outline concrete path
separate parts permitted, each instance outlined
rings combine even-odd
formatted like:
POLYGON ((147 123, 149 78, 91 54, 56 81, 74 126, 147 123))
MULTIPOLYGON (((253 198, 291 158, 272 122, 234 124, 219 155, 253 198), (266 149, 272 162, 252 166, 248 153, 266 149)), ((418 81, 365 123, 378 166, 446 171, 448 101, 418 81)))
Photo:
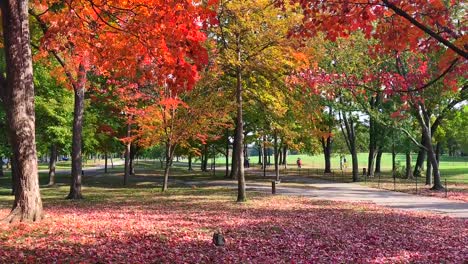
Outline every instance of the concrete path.
MULTIPOLYGON (((468 203, 433 197, 415 195, 378 189, 368 187, 353 183, 335 183, 307 178, 289 178, 282 181, 285 183, 300 183, 305 187, 287 187, 281 184, 277 185, 277 194, 288 195, 306 196, 318 199, 341 201, 363 201, 372 202, 378 205, 402 210, 423 211, 428 211, 437 214, 460 218, 468 218, 468 203)), ((247 181, 247 190, 271 193, 271 182, 253 182, 247 181)), ((231 188, 237 188, 237 182, 233 181, 224 180, 222 181, 184 182, 187 184, 196 185, 225 186, 231 188)))

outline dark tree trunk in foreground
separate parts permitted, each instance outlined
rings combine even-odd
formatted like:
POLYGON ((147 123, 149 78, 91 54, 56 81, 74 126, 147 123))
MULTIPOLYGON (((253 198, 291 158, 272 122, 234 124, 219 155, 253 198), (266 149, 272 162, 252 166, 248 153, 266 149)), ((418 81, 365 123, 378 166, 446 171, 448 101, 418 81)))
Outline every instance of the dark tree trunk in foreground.
POLYGON ((51 148, 49 164, 49 180, 48 185, 51 186, 55 185, 55 180, 56 162, 58 153, 56 144, 52 144, 51 148))
POLYGON ((7 114, 9 125, 9 133, 15 165, 16 183, 15 198, 11 213, 3 220, 7 222, 28 221, 40 221, 43 216, 42 202, 39 190, 35 132, 34 92, 32 58, 30 43, 28 1, 22 0, 0 1, 0 7, 2 15, 2 22, 4 43, 3 43, 6 61, 6 80, 4 73, 0 71, 0 91, 7 114))
POLYGON ((70 191, 66 199, 82 199, 83 197, 81 192, 82 182, 82 131, 83 127, 84 107, 86 77, 86 73, 84 65, 80 64, 79 68, 78 77, 78 81, 73 85, 74 89, 74 117, 73 124, 72 147, 72 166, 71 175, 72 179, 70 187, 70 191))
POLYGON ((383 151, 380 147, 377 153, 375 165, 375 171, 374 171, 377 175, 377 173, 381 173, 381 163, 383 151))

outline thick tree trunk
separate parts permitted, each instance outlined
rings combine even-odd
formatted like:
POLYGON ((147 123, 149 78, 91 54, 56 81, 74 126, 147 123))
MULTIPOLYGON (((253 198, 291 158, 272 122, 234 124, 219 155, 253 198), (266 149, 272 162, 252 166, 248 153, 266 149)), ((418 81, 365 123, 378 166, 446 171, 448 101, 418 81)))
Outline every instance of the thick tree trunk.
POLYGON ((83 197, 81 192, 82 182, 82 133, 83 125, 84 107, 86 76, 86 72, 83 64, 80 64, 79 68, 79 72, 78 81, 74 86, 74 100, 75 98, 74 107, 73 134, 72 137, 72 161, 71 168, 72 166, 71 175, 72 179, 70 187, 70 191, 66 199, 82 199, 83 197))
POLYGON ((383 151, 382 147, 381 149, 380 147, 377 153, 375 165, 375 171, 373 172, 377 173, 381 173, 381 163, 383 151))
POLYGON ((17 162, 13 154, 10 159, 11 168, 12 184, 12 195, 15 195, 17 192, 20 186, 19 185, 19 181, 18 176, 19 178, 20 173, 18 170, 17 162))
POLYGON ((433 180, 432 173, 432 167, 431 162, 429 158, 429 156, 428 155, 426 162, 426 185, 432 185, 433 181, 431 180, 433 180))
MULTIPOLYGON (((414 170, 413 175, 416 177, 420 177, 423 175, 421 174, 424 164, 424 162, 426 158, 426 151, 425 149, 421 147, 418 152, 418 153, 414 170)), ((425 146, 426 144, 426 142, 423 135, 421 137, 421 145, 425 146)))
POLYGON ((374 162, 376 158, 378 151, 377 147, 370 143, 369 146, 368 162, 367 175, 369 177, 373 177, 374 175, 374 162))
POLYGON ((408 179, 412 179, 413 178, 412 169, 412 162, 411 151, 407 151, 406 154, 406 173, 405 177, 408 179))
POLYGON ((56 165, 57 155, 58 153, 56 144, 52 144, 51 149, 49 164, 49 180, 48 185, 51 186, 55 185, 55 177, 56 165))
POLYGON ((324 155, 325 166, 324 173, 331 173, 331 138, 329 135, 325 141, 324 137, 321 138, 321 142, 324 155))
POLYGON ((43 209, 39 188, 35 133, 35 119, 32 56, 30 46, 29 18, 28 9, 28 1, 24 0, 0 1, 0 7, 2 15, 3 43, 6 61, 6 76, 0 71, 0 93, 7 110, 7 117, 9 124, 9 135, 15 161, 16 181, 15 199, 12 210, 3 221, 7 222, 28 221, 40 221, 43 216, 43 209))
MULTIPOLYGON (((237 202, 242 202, 246 201, 246 190, 244 170, 243 153, 243 147, 244 143, 243 136, 244 136, 243 129, 243 111, 242 106, 242 78, 240 66, 237 70, 236 77, 236 93, 237 111, 236 136, 238 140, 236 141, 236 145, 234 146, 237 158, 237 169, 238 189, 238 193, 237 202)), ((240 48, 238 51, 238 58, 239 62, 241 61, 240 48)), ((237 44, 240 45, 240 43, 237 44)))
POLYGON ((274 134, 274 161, 275 173, 276 181, 280 181, 279 166, 279 154, 278 137, 276 131, 274 134))

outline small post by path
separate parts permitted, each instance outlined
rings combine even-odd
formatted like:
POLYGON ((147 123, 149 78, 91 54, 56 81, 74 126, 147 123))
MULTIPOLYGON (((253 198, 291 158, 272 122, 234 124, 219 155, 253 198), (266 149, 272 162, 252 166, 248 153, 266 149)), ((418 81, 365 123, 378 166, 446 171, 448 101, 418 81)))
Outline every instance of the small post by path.
POLYGON ((276 194, 276 181, 272 181, 272 194, 276 194))

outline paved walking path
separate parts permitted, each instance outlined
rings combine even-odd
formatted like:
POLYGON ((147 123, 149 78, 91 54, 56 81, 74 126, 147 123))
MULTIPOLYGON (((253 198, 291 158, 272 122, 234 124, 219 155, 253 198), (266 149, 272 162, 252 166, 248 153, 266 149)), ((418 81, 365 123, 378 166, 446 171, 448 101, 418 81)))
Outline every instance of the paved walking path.
MULTIPOLYGON (((301 183, 305 187, 288 187, 279 183, 276 189, 277 194, 288 195, 306 196, 320 199, 340 201, 363 201, 372 202, 378 205, 404 210, 421 211, 428 211, 437 214, 460 218, 468 218, 468 203, 433 197, 415 195, 372 188, 354 183, 336 183, 324 181, 316 179, 293 177, 289 177, 283 180, 284 183, 292 182, 301 183)), ((187 184, 198 185, 223 186, 237 188, 237 182, 226 180, 220 181, 204 181, 184 182, 187 184)), ((247 190, 271 193, 271 182, 255 182, 247 181, 247 190)))

